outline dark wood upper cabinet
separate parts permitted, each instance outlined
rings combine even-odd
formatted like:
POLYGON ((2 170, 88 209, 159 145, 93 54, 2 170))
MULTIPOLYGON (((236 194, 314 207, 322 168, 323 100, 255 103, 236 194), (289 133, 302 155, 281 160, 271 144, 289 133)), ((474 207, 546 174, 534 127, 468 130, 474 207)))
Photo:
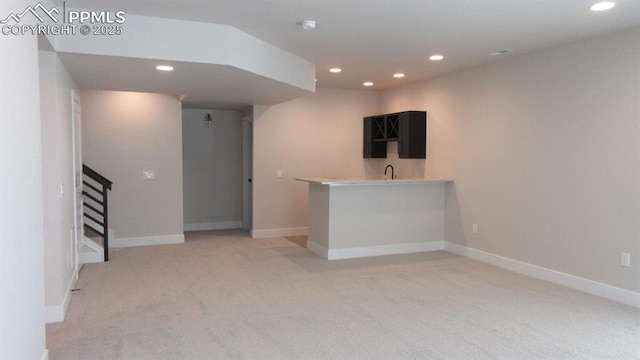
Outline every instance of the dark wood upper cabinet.
POLYGON ((378 125, 376 122, 376 118, 372 117, 364 117, 363 156, 365 158, 386 158, 387 150, 386 142, 377 140, 382 138, 378 125))
POLYGON ((398 152, 400 158, 407 158, 422 159, 426 158, 426 112, 422 111, 408 111, 404 112, 373 116, 364 117, 363 158, 386 158, 387 150, 387 142, 392 141, 398 141, 398 152))
POLYGON ((408 111, 399 114, 399 125, 398 148, 399 158, 424 159, 426 158, 426 112, 422 111, 408 111))

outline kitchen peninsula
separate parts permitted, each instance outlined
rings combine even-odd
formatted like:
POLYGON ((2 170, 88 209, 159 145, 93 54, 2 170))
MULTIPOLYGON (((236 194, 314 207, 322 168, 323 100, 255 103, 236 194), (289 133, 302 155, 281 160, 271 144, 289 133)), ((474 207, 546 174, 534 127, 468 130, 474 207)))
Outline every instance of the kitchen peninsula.
POLYGON ((406 179, 384 180, 334 180, 314 178, 299 178, 295 180, 309 183, 309 203, 308 207, 309 229, 307 249, 329 260, 428 251, 442 249, 444 238, 444 214, 446 194, 453 181, 449 179, 406 179))

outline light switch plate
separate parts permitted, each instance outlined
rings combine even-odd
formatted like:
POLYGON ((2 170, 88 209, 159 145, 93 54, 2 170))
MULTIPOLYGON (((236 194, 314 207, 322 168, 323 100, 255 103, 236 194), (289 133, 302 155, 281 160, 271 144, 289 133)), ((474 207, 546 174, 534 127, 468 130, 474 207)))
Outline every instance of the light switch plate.
POLYGON ((621 265, 625 267, 630 267, 630 253, 621 253, 621 265))

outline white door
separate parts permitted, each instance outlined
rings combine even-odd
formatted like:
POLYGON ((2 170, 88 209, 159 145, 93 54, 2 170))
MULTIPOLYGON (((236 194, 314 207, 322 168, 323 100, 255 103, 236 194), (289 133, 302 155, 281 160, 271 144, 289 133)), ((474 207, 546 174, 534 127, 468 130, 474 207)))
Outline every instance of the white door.
POLYGON ((81 109, 80 100, 77 94, 72 90, 72 150, 73 162, 74 202, 73 247, 72 251, 73 263, 77 278, 79 267, 78 251, 82 243, 84 237, 82 200, 82 168, 81 123, 81 109))
POLYGON ((243 229, 247 230, 251 230, 252 226, 252 167, 253 135, 253 116, 246 116, 242 118, 243 123, 243 229))

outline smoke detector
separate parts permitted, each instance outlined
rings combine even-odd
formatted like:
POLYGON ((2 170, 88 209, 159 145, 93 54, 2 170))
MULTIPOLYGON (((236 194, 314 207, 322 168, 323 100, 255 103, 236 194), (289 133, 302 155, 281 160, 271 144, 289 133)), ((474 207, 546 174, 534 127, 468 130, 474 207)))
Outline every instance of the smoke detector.
POLYGON ((310 20, 305 20, 300 22, 301 25, 304 30, 312 30, 316 28, 316 21, 310 20))
POLYGON ((489 55, 494 56, 501 55, 513 52, 515 50, 509 49, 501 49, 503 50, 498 50, 491 53, 489 53, 489 55))

